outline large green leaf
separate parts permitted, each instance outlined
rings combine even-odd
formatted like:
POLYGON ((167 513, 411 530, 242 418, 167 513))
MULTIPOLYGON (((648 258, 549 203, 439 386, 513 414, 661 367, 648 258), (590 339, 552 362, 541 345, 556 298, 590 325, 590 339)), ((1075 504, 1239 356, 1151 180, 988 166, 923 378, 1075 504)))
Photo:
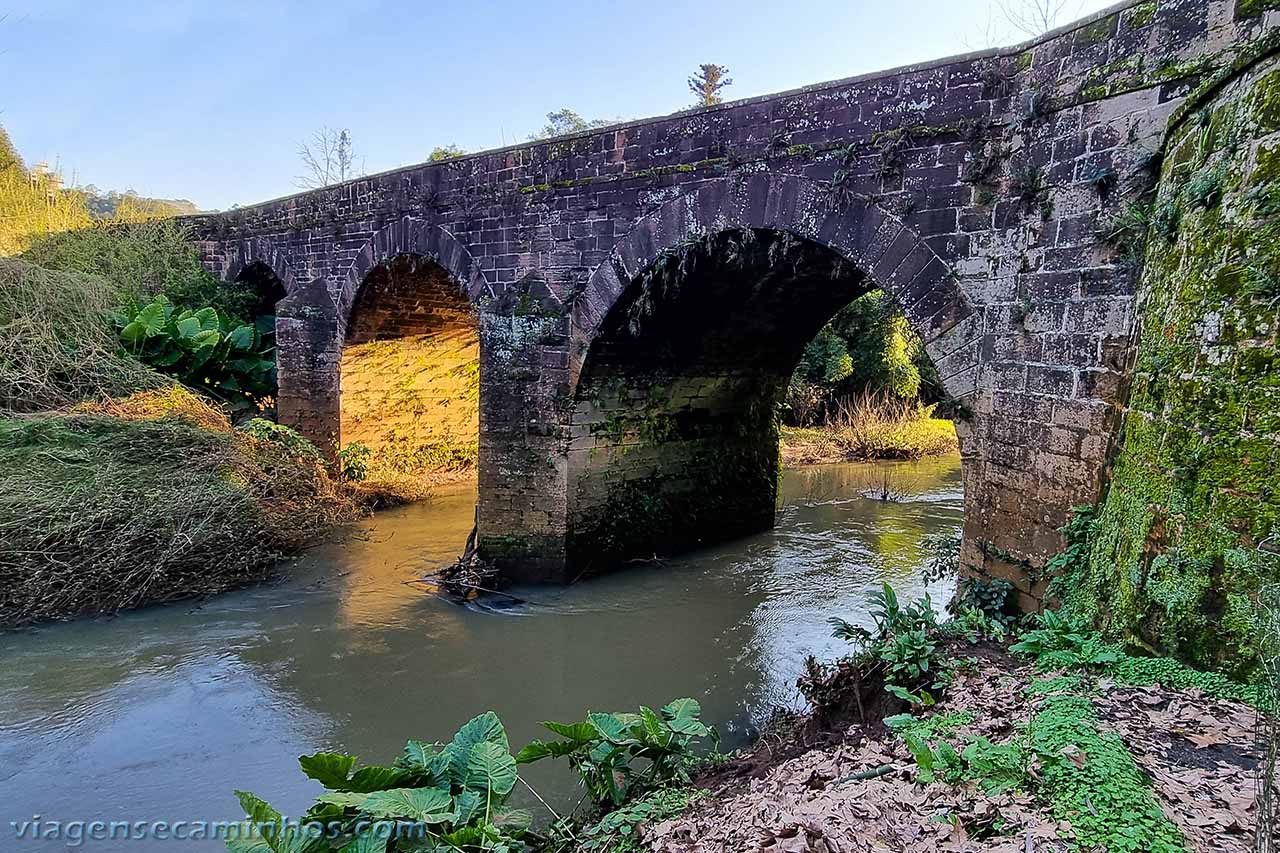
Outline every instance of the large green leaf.
POLYGON ((588 720, 598 733, 600 737, 615 743, 624 743, 629 739, 626 726, 616 715, 604 713, 593 713, 588 713, 588 720))
POLYGON ((136 345, 146 339, 148 335, 147 327, 145 323, 139 320, 133 320, 125 325, 120 333, 121 338, 127 343, 136 345))
POLYGON ((677 733, 702 737, 709 734, 710 730, 698 720, 701 710, 698 702, 690 698, 683 698, 675 700, 664 707, 662 712, 667 721, 668 726, 677 733))
POLYGON ((192 337, 192 343, 198 347, 203 348, 216 347, 222 340, 222 336, 220 332, 215 330, 199 330, 192 337))
POLYGON ((321 752, 311 755, 300 756, 298 760, 304 774, 332 790, 345 791, 351 773, 354 769, 358 758, 353 755, 321 752))
POLYGON ((534 740, 520 750, 515 757, 516 764, 522 764, 531 763, 546 758, 557 758, 570 755, 583 746, 584 744, 572 741, 558 741, 546 742, 539 740, 534 740))
POLYGON ((179 336, 185 339, 193 339, 203 331, 199 320, 193 316, 186 316, 176 321, 174 325, 179 336))
POLYGON ((278 822, 281 818, 281 814, 263 800, 250 792, 237 790, 234 793, 246 815, 247 819, 255 823, 278 822))
POLYGON ((252 349, 254 345, 256 336, 253 327, 246 325, 241 325, 234 329, 227 335, 227 339, 232 348, 241 351, 247 351, 252 349))
POLYGON ((375 792, 394 788, 402 784, 414 774, 404 769, 370 765, 361 768, 354 773, 346 785, 345 790, 353 792, 375 792))
POLYGON ((291 826, 283 824, 280 813, 252 793, 237 790, 235 793, 248 819, 239 825, 240 829, 234 838, 229 836, 227 842, 228 849, 236 853, 310 853, 320 850, 324 839, 311 836, 296 825, 291 826))
POLYGON ((372 793, 365 801, 363 810, 374 817, 415 821, 431 824, 451 823, 457 817, 452 809, 453 798, 448 791, 440 788, 399 788, 372 793))
POLYGON ((486 796, 478 791, 467 789, 455 797, 453 809, 456 815, 455 824, 460 826, 468 823, 484 808, 486 801, 486 796))
POLYGON ((461 727, 449 745, 444 748, 449 757, 449 766, 451 779, 458 785, 464 785, 468 776, 472 747, 479 743, 486 742, 493 743, 499 746, 505 751, 509 751, 508 738, 499 717, 492 711, 488 711, 475 717, 461 727))
POLYGON ((650 708, 641 705, 640 713, 641 725, 647 740, 664 747, 669 745, 673 735, 670 727, 650 708))
POLYGON ((510 793, 515 785, 517 777, 517 765, 507 749, 493 742, 481 742, 472 747, 468 769, 467 786, 479 790, 486 790, 499 797, 504 797, 510 793))
POLYGON ((197 320, 202 330, 216 330, 220 329, 218 312, 212 307, 204 307, 195 312, 192 316, 197 320))
POLYGON ((318 803, 335 805, 344 808, 361 808, 370 794, 366 793, 330 791, 315 798, 318 803))
POLYGON ((173 309, 165 301, 157 300, 143 307, 133 320, 140 323, 144 326, 146 337, 151 337, 161 333, 167 324, 173 309))
POLYGON ((566 724, 549 721, 543 721, 542 726, 561 736, 581 743, 585 743, 595 739, 599 736, 595 727, 590 722, 581 722, 570 724, 566 724))
POLYGON ((524 832, 532 826, 533 818, 532 813, 525 809, 499 808, 493 814, 492 821, 494 825, 505 832, 515 835, 524 832))

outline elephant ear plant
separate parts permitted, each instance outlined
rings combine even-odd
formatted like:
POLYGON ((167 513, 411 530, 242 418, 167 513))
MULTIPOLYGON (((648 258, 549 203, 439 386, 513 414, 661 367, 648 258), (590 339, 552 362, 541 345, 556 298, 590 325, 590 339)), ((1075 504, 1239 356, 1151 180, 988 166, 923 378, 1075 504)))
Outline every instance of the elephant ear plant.
POLYGON ((321 752, 298 759, 304 773, 327 788, 299 821, 287 821, 262 799, 243 791, 235 792, 248 817, 226 846, 235 853, 399 853, 405 851, 491 851, 495 853, 518 853, 527 849, 522 838, 533 820, 529 812, 505 806, 517 780, 517 763, 510 753, 506 731, 492 710, 472 719, 445 745, 410 741, 393 765, 356 767, 356 756, 321 752))
POLYGON ((253 324, 241 323, 222 316, 211 306, 195 310, 179 310, 162 295, 145 305, 121 311, 116 318, 120 340, 125 350, 141 361, 175 377, 184 384, 243 407, 275 393, 274 317, 262 316, 253 324))
POLYGON ((579 776, 588 797, 605 812, 621 806, 633 795, 673 782, 687 783, 691 780, 689 772, 696 760, 694 751, 696 742, 711 735, 718 742, 714 731, 700 721, 700 706, 694 699, 682 698, 665 705, 658 714, 643 705, 638 713, 589 713, 585 721, 571 724, 546 722, 542 725, 564 739, 547 742, 534 740, 516 755, 516 763, 525 764, 548 758, 568 758, 579 776), (638 760, 648 763, 635 766, 638 760))

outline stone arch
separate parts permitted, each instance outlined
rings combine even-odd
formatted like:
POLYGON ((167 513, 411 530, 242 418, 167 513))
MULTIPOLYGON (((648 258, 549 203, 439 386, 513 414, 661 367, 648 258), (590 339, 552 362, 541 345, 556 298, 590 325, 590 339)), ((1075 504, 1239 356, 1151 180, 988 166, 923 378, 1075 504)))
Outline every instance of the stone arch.
POLYGON ((572 313, 570 360, 571 390, 576 392, 585 358, 603 322, 637 276, 664 253, 674 250, 687 240, 722 231, 741 229, 786 231, 832 250, 859 269, 871 281, 892 295, 937 362, 952 355, 942 379, 949 394, 957 400, 973 394, 978 354, 969 341, 953 342, 943 337, 975 311, 948 266, 908 225, 863 195, 852 195, 835 202, 827 184, 790 174, 758 173, 742 177, 726 177, 703 182, 690 192, 669 200, 634 224, 593 271, 572 313))
POLYGON ((369 238, 348 267, 337 288, 335 349, 338 384, 338 430, 341 445, 358 442, 371 450, 371 475, 425 481, 444 472, 452 477, 474 465, 478 452, 479 410, 479 320, 476 303, 492 293, 478 263, 463 244, 443 228, 407 216, 378 230, 369 238))
POLYGON ((234 281, 249 268, 255 264, 261 264, 270 270, 280 282, 284 288, 286 295, 293 295, 300 281, 286 255, 267 238, 258 237, 236 241, 229 247, 228 258, 225 269, 220 273, 225 281, 234 281))
POLYGON ((444 269, 470 302, 475 306, 484 296, 493 296, 493 291, 479 265, 467 247, 445 228, 411 217, 405 217, 381 228, 370 237, 353 260, 341 282, 337 302, 340 335, 344 333, 360 289, 371 271, 380 264, 399 256, 418 256, 430 259, 444 269))
MULTIPOLYGON (((636 221, 591 275, 572 312, 570 444, 567 463, 567 559, 580 569, 609 565, 636 555, 688 548, 769 528, 774 523, 780 470, 776 410, 805 343, 850 299, 879 287, 891 295, 938 362, 938 354, 954 356, 939 370, 947 393, 955 400, 975 396, 979 353, 971 323, 961 324, 975 313, 947 263, 904 222, 863 196, 842 197, 836 205, 826 185, 793 175, 760 173, 704 182, 636 221), (677 284, 644 276, 681 249, 677 284), (711 244, 736 260, 707 263, 711 244)), ((969 444, 966 424, 956 426, 962 448, 969 444)))

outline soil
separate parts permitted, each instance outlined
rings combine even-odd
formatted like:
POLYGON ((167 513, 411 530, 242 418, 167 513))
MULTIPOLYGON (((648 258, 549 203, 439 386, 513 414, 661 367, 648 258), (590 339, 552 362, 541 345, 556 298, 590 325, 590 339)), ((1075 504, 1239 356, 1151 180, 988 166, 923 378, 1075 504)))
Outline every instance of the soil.
MULTIPOLYGON (((902 851, 998 851, 1026 853, 1074 850, 1070 823, 1055 821, 1031 793, 1011 792, 990 797, 973 784, 919 783, 914 761, 899 738, 881 720, 903 708, 896 700, 878 700, 879 684, 863 684, 863 717, 849 691, 823 713, 786 718, 770 726, 752 751, 707 772, 694 783, 710 792, 681 817, 642 829, 644 849, 658 853, 848 853, 902 851)), ((1104 679, 1085 679, 1102 728, 1122 736, 1139 768, 1152 780, 1152 790, 1166 815, 1183 832, 1187 850, 1248 853, 1253 847, 1259 715, 1246 704, 1211 698, 1198 691, 1116 685, 1104 679)), ((1025 693, 1031 682, 1054 676, 1024 665, 995 643, 965 647, 962 656, 969 659, 934 712, 969 711, 975 720, 956 732, 1004 742, 1032 717, 1042 697, 1025 693)))

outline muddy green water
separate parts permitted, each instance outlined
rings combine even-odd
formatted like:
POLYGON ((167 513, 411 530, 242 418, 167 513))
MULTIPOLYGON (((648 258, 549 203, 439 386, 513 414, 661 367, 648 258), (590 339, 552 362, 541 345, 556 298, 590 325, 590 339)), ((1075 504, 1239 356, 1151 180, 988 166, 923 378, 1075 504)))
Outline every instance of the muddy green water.
MULTIPOLYGON (((369 762, 390 761, 408 738, 447 739, 470 715, 491 707, 503 716, 515 747, 540 734, 540 719, 578 719, 587 710, 621 710, 693 695, 730 746, 744 743, 773 707, 800 704, 794 683, 807 653, 834 658, 843 644, 830 638, 826 618, 836 615, 865 623, 866 596, 886 580, 907 597, 921 594, 922 536, 960 524, 962 499, 959 458, 928 462, 822 466, 788 471, 776 529, 756 536, 568 587, 513 589, 531 603, 504 611, 448 604, 402 583, 457 555, 472 524, 474 494, 463 488, 425 504, 379 514, 344 541, 318 548, 295 563, 289 582, 227 595, 201 604, 155 608, 108 620, 88 620, 0 638, 0 850, 65 850, 66 841, 17 841, 10 820, 217 820, 241 817, 231 790, 251 789, 288 814, 298 815, 321 788, 297 771, 296 756, 324 749, 356 753, 369 762), (903 498, 889 503, 862 496, 887 480, 903 498)), ((550 799, 563 803, 576 799, 572 781, 560 767, 536 765, 525 774, 550 799)), ((220 849, 219 843, 84 841, 91 850, 220 849)), ((938 604, 951 590, 930 588, 938 604)))

